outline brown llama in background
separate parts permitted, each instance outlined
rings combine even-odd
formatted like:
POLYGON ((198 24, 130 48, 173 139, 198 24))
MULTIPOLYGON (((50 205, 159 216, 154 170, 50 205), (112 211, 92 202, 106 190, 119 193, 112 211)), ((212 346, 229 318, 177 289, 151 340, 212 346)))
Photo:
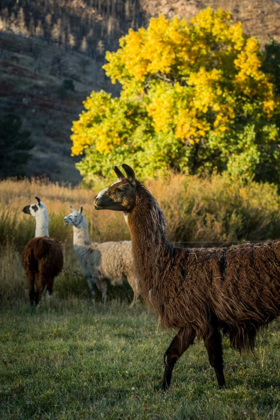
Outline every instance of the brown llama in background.
POLYGON ((38 197, 35 197, 38 203, 25 206, 23 210, 24 213, 31 215, 36 218, 36 228, 35 237, 28 242, 23 251, 22 256, 22 263, 26 273, 29 293, 29 297, 31 305, 35 303, 37 306, 45 288, 47 288, 47 297, 52 294, 54 279, 61 271, 63 266, 63 255, 61 243, 53 238, 49 238, 48 223, 48 215, 46 207, 38 197))
POLYGON ((176 328, 178 332, 164 355, 165 369, 162 388, 166 390, 170 385, 172 373, 175 363, 194 341, 195 338, 202 338, 208 353, 209 361, 215 371, 219 387, 225 387, 221 333, 228 335, 232 347, 241 351, 246 348, 253 349, 258 329, 267 324, 280 315, 280 240, 261 244, 249 244, 227 248, 193 249, 173 247, 166 238, 166 227, 163 214, 156 201, 146 188, 135 177, 134 172, 129 166, 124 164, 126 178, 117 167, 113 167, 119 180, 96 196, 94 203, 96 209, 109 209, 123 212, 131 235, 134 262, 143 298, 155 311, 163 327, 176 328))

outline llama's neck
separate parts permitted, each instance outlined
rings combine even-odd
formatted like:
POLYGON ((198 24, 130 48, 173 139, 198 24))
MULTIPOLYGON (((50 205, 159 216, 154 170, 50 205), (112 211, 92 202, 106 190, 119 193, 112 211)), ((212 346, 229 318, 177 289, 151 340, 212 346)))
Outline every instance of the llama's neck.
POLYGON ((148 291, 152 287, 156 277, 160 281, 161 274, 165 269, 164 265, 166 260, 166 256, 172 253, 173 247, 168 241, 165 234, 166 227, 164 217, 162 212, 153 196, 142 186, 138 184, 137 189, 137 195, 136 204, 133 210, 125 217, 131 234, 132 247, 136 270, 139 277, 145 284, 144 290, 148 291))
POLYGON ((83 217, 81 221, 77 227, 75 226, 73 226, 73 242, 74 246, 87 246, 91 244, 90 238, 89 237, 88 226, 86 221, 84 217, 83 217))
POLYGON ((35 237, 40 237, 45 236, 49 237, 49 221, 48 214, 46 208, 41 213, 36 216, 36 222, 35 237))

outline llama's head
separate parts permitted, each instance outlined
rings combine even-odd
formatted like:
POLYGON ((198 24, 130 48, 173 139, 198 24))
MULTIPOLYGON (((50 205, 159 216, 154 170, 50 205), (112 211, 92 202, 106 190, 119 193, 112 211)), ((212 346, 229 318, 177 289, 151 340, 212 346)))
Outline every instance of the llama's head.
POLYGON ((99 210, 104 209, 119 211, 123 211, 127 213, 131 212, 135 205, 136 201, 136 187, 138 182, 135 178, 134 172, 132 168, 125 164, 121 165, 125 171, 127 176, 125 176, 115 165, 113 168, 118 178, 118 180, 112 184, 107 188, 99 192, 97 196, 95 197, 94 202, 95 209, 99 210))
POLYGON ((82 213, 83 211, 83 207, 80 207, 79 211, 76 211, 73 206, 70 205, 70 209, 73 211, 70 214, 64 217, 64 221, 65 225, 71 225, 75 227, 79 227, 82 223, 84 219, 84 217, 82 213))
POLYGON ((23 212, 32 216, 36 218, 40 218, 43 215, 47 215, 47 211, 46 207, 42 201, 37 197, 34 198, 37 200, 37 203, 26 205, 22 210, 23 212))

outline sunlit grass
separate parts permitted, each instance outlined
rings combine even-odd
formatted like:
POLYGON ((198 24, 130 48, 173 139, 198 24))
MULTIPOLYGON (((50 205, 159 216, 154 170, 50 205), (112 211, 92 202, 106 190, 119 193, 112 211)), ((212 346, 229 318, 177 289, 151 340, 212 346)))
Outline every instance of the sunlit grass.
MULTIPOLYGON (((158 179, 147 183, 147 187, 157 199, 164 212, 168 227, 168 236, 171 241, 182 246, 217 246, 246 240, 257 241, 280 238, 280 217, 279 198, 276 187, 266 184, 234 182, 227 177, 215 175, 210 179, 200 179, 196 177, 177 175, 172 175, 167 179, 158 179)), ((70 211, 69 204, 78 209, 82 204, 89 227, 90 238, 93 242, 116 241, 129 239, 129 233, 121 212, 99 211, 94 210, 93 201, 96 194, 105 184, 96 185, 96 191, 80 187, 72 187, 68 185, 60 185, 34 179, 18 181, 8 180, 0 182, 0 270, 2 274, 0 280, 0 296, 2 300, 25 299, 24 290, 25 277, 21 265, 20 254, 28 241, 35 235, 35 219, 21 212, 24 206, 35 202, 35 196, 39 196, 47 206, 50 218, 50 235, 63 242, 65 258, 64 270, 55 282, 55 287, 60 296, 72 294, 81 297, 89 292, 82 276, 72 247, 73 235, 72 227, 64 225, 63 219, 70 211)), ((113 294, 122 290, 117 288, 113 294)))
POLYGON ((2 245, 11 242, 22 249, 28 241, 34 236, 35 228, 35 220, 22 212, 22 208, 28 204, 36 202, 35 196, 39 196, 47 207, 50 220, 50 235, 68 244, 72 244, 72 228, 64 225, 63 220, 64 216, 70 213, 69 204, 79 209, 80 205, 84 207, 84 213, 89 223, 90 234, 93 241, 115 240, 128 238, 128 233, 123 218, 118 214, 110 212, 98 212, 93 209, 93 200, 96 194, 95 192, 89 189, 67 186, 63 186, 33 179, 30 183, 28 180, 19 181, 7 180, 0 182, 0 244, 2 245))
MULTIPOLYGON (((192 246, 220 244, 245 240, 260 241, 280 237, 280 225, 279 198, 276 187, 266 184, 258 184, 251 181, 245 185, 240 181, 233 182, 226 176, 215 175, 210 179, 200 179, 194 176, 172 175, 167 179, 160 179, 148 182, 147 187, 157 199, 163 210, 167 221, 168 235, 171 241, 188 244, 192 246)), ((82 205, 84 209, 84 213, 89 223, 90 234, 92 241, 122 240, 129 239, 129 234, 122 215, 118 212, 102 211, 94 211, 93 202, 94 196, 104 185, 96 185, 95 191, 81 187, 74 188, 68 185, 63 186, 37 180, 27 180, 19 181, 7 180, 0 182, 0 246, 11 242, 18 247, 23 247, 33 235, 35 230, 35 220, 21 212, 24 206, 35 201, 35 196, 39 196, 47 206, 50 218, 50 234, 68 244, 72 244, 72 229, 63 225, 63 217, 70 212, 69 204, 77 208, 82 205)))

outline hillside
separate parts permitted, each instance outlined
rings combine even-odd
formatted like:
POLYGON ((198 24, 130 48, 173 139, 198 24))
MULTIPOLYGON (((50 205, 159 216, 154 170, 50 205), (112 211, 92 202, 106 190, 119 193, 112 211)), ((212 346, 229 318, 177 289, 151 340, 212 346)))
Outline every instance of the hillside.
POLYGON ((94 90, 105 89, 117 94, 118 88, 111 85, 102 69, 104 62, 105 51, 118 48, 118 38, 126 33, 129 27, 138 27, 137 2, 107 2, 106 6, 101 2, 67 1, 57 2, 49 0, 34 2, 24 1, 1 1, 0 9, 0 116, 7 112, 13 112, 22 117, 25 129, 30 129, 35 146, 32 152, 32 158, 26 169, 27 176, 46 174, 53 181, 69 181, 75 184, 82 180, 74 165, 75 160, 71 156, 71 142, 70 138, 72 121, 76 119, 83 107, 81 102, 94 90), (75 87, 75 92, 62 92, 68 95, 61 95, 61 87, 63 80, 73 80, 75 87))
POLYGON ((1 50, 0 63, 0 116, 9 111, 21 116, 24 122, 24 127, 31 131, 35 146, 32 152, 33 156, 26 170, 27 175, 36 175, 47 174, 52 180, 63 181, 80 182, 79 172, 75 169, 73 160, 70 156, 71 143, 70 138, 72 121, 77 118, 82 108, 82 102, 92 90, 107 89, 108 84, 94 61, 75 51, 67 50, 62 46, 49 43, 41 39, 34 39, 3 32, 0 35, 1 50), (64 92, 62 86, 63 80, 73 80, 75 91, 64 92))
POLYGON ((221 8, 231 11, 234 21, 241 21, 245 32, 257 38, 263 46, 272 38, 280 42, 280 0, 255 0, 251 1, 247 0, 242 1, 234 0, 188 0, 141 0, 141 5, 145 13, 147 18, 153 17, 162 14, 169 18, 176 16, 183 17, 189 19, 196 15, 200 10, 206 7, 210 7, 214 9, 221 8))
POLYGON ((70 156, 71 142, 70 138, 72 121, 77 119, 82 107, 82 102, 91 91, 103 89, 118 94, 118 87, 111 84, 101 68, 105 61, 104 57, 107 50, 117 50, 119 38, 125 34, 130 27, 136 29, 147 24, 150 18, 161 13, 170 18, 176 15, 190 19, 203 8, 209 6, 214 8, 222 7, 232 11, 235 20, 241 20, 246 32, 258 38, 263 45, 273 37, 280 42, 280 2, 272 0, 255 0, 255 2, 231 0, 227 2, 220 0, 188 0, 107 0, 106 2, 98 0, 66 0, 58 2, 54 0, 42 0, 38 2, 26 0, 1 0, 0 8, 0 116, 7 112, 14 112, 23 118, 25 128, 30 129, 35 146, 32 152, 32 158, 26 170, 27 176, 47 174, 53 181, 69 181, 75 184, 81 180, 79 173, 74 166, 75 160, 70 156), (63 91, 62 85, 65 80, 72 80, 75 86, 75 91, 63 91))

